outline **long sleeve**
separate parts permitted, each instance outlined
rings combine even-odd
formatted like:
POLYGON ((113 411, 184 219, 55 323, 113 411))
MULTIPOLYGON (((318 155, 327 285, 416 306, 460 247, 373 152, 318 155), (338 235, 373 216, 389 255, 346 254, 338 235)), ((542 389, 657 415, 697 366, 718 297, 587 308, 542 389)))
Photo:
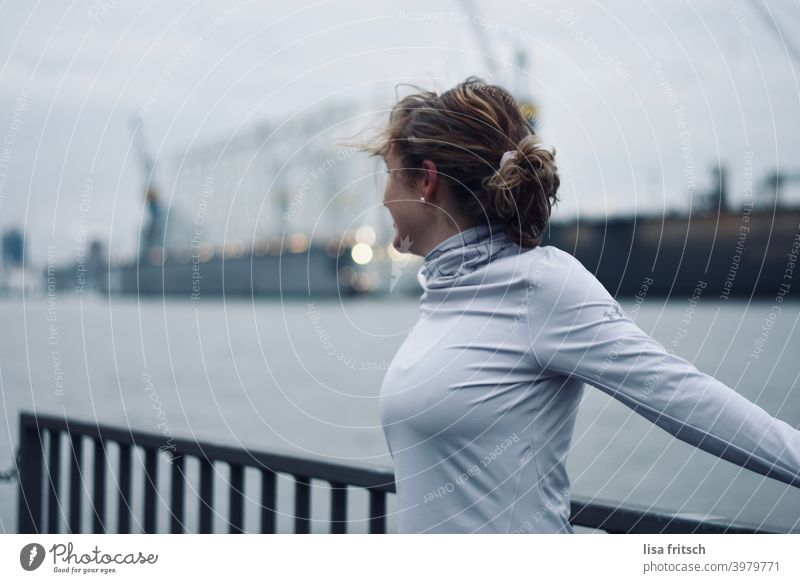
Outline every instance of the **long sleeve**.
POLYGON ((533 356, 543 370, 578 378, 610 395, 679 439, 723 459, 763 475, 800 488, 800 432, 767 412, 715 378, 700 371, 688 361, 666 350, 664 346, 642 331, 596 278, 573 256, 570 260, 553 262, 552 267, 533 278, 533 294, 529 305, 528 328, 533 356))

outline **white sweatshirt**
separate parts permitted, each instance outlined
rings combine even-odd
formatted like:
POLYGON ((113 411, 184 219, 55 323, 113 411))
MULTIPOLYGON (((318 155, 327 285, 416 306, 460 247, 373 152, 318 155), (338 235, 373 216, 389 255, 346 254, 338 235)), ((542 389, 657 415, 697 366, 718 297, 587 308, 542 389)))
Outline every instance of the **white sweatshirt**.
POLYGON ((381 421, 395 467, 399 531, 405 533, 570 533, 570 480, 565 468, 577 410, 586 383, 604 391, 681 440, 755 472, 800 488, 800 432, 674 354, 641 330, 602 285, 575 257, 550 245, 525 250, 512 243, 497 225, 480 225, 446 239, 426 256, 418 275, 423 288, 418 322, 400 347, 381 386, 381 421))

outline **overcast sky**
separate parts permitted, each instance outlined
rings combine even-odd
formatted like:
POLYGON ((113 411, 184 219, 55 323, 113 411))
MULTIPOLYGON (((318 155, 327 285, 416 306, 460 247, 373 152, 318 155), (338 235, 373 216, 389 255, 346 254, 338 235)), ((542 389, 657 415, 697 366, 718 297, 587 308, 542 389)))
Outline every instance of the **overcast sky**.
MULTIPOLYGON (((733 202, 741 201, 751 167, 755 183, 775 167, 800 172, 800 81, 788 49, 751 1, 685 2, 676 1, 580 2, 475 1, 415 2, 141 2, 107 0, 3 3, 0 7, 0 226, 23 225, 28 236, 30 259, 40 261, 52 244, 61 256, 73 256, 84 224, 89 236, 111 237, 115 254, 135 250, 142 207, 140 164, 131 148, 130 118, 138 112, 144 119, 148 147, 157 156, 171 155, 194 143, 227 137, 261 120, 278 121, 312 104, 354 101, 372 109, 391 105, 395 83, 408 80, 441 91, 472 73, 531 92, 538 106, 545 140, 556 145, 564 179, 559 216, 685 207, 691 197, 712 185, 708 167, 720 160, 729 166, 733 202), (529 71, 515 74, 510 61, 517 45, 529 53, 529 71)), ((794 0, 769 2, 768 11, 795 44, 800 24, 800 5, 794 0)))

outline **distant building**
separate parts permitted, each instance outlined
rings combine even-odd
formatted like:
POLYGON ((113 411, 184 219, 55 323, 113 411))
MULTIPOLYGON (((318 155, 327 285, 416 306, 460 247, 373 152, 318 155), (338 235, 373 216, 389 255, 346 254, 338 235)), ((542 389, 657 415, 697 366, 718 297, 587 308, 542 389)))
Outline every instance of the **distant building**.
POLYGON ((25 245, 23 232, 17 228, 11 228, 3 233, 2 238, 2 262, 3 266, 6 270, 15 267, 22 267, 25 261, 25 245))
POLYGON ((13 227, 2 233, 2 258, 0 262, 0 293, 6 294, 33 293, 42 285, 38 276, 30 271, 26 256, 26 247, 24 231, 17 227, 13 227))

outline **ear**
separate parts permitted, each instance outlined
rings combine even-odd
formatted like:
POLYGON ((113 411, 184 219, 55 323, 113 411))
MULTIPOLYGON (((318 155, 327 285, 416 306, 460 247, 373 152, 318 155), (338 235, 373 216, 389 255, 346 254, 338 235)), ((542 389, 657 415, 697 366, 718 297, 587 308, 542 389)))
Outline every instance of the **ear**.
POLYGON ((429 202, 431 198, 437 191, 440 178, 435 163, 431 160, 426 159, 422 163, 421 168, 423 172, 422 181, 422 193, 429 202))

